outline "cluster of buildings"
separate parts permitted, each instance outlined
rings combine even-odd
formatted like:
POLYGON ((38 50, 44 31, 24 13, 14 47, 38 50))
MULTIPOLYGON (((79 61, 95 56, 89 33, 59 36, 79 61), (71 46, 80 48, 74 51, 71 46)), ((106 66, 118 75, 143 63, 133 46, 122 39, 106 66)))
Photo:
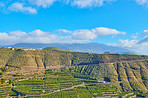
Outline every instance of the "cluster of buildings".
MULTIPOLYGON (((33 49, 25 48, 19 48, 7 47, 8 49, 15 50, 21 50, 26 51, 31 50, 32 51, 37 50, 37 49, 33 49)), ((40 49, 38 49, 38 50, 42 50, 40 49)))

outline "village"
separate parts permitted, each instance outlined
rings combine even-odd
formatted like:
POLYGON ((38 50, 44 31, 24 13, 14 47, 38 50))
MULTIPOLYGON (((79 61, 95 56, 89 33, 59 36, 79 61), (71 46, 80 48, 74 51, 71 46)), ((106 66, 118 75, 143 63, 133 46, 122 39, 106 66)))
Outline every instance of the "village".
MULTIPOLYGON (((17 48, 9 47, 5 47, 11 50, 20 51, 18 50, 23 51, 29 51, 29 50, 33 51, 38 50, 43 50, 40 48, 41 49, 37 49, 25 48, 17 48)), ((0 49, 2 48, 4 47, 0 47, 0 49)))

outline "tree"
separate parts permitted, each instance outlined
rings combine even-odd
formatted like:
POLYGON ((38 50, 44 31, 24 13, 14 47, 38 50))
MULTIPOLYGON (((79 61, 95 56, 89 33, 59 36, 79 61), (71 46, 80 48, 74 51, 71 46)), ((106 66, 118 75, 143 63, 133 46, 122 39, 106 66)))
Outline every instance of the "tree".
POLYGON ((8 68, 4 67, 0 69, 4 72, 8 71, 7 70, 7 69, 8 68))
POLYGON ((9 80, 9 84, 12 84, 13 82, 10 78, 9 80))
POLYGON ((52 69, 48 69, 45 71, 52 71, 52 69))
POLYGON ((1 84, 4 84, 6 80, 5 79, 1 79, 1 84))
POLYGON ((0 72, 1 77, 3 74, 3 72, 0 72))

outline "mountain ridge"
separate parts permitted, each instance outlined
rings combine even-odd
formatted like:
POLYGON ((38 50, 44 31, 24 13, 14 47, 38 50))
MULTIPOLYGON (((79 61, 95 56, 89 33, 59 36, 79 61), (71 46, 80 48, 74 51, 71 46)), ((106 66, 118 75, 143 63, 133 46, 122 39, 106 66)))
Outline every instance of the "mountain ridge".
POLYGON ((68 50, 75 52, 79 52, 94 53, 99 53, 110 52, 122 54, 137 54, 136 52, 126 49, 118 47, 111 46, 103 44, 97 43, 74 43, 70 44, 66 43, 46 43, 48 44, 44 43, 17 43, 19 44, 4 46, 7 47, 22 48, 27 48, 40 49, 40 48, 42 49, 48 47, 55 47, 63 49, 68 50))

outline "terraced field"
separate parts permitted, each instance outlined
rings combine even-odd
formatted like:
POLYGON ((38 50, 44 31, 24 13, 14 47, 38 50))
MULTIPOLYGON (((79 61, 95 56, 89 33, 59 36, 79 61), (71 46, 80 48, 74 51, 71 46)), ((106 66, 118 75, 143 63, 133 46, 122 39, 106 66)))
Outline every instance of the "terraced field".
POLYGON ((0 53, 0 97, 15 96, 38 97, 58 97, 67 98, 71 97, 76 98, 76 97, 81 98, 104 97, 116 97, 123 96, 128 97, 132 96, 141 97, 148 97, 148 56, 142 55, 130 55, 118 54, 114 55, 100 54, 78 53, 65 50, 58 49, 52 50, 56 48, 48 48, 41 50, 32 50, 34 51, 28 50, 27 51, 21 50, 12 50, 4 48, 0 48, 0 53))
POLYGON ((27 79, 20 79, 14 82, 9 84, 10 81, 4 83, 0 88, 1 89, 0 93, 1 93, 0 97, 17 96, 22 96, 30 98, 41 98, 39 97, 48 98, 85 98, 100 97, 104 96, 105 97, 110 96, 115 97, 124 96, 129 93, 133 93, 131 94, 134 95, 137 93, 133 92, 121 92, 116 84, 111 82, 104 82, 99 81, 95 78, 94 78, 89 75, 83 75, 83 74, 71 71, 69 70, 72 68, 64 68, 60 69, 54 69, 56 70, 49 69, 44 72, 42 76, 44 77, 39 77, 27 79))

